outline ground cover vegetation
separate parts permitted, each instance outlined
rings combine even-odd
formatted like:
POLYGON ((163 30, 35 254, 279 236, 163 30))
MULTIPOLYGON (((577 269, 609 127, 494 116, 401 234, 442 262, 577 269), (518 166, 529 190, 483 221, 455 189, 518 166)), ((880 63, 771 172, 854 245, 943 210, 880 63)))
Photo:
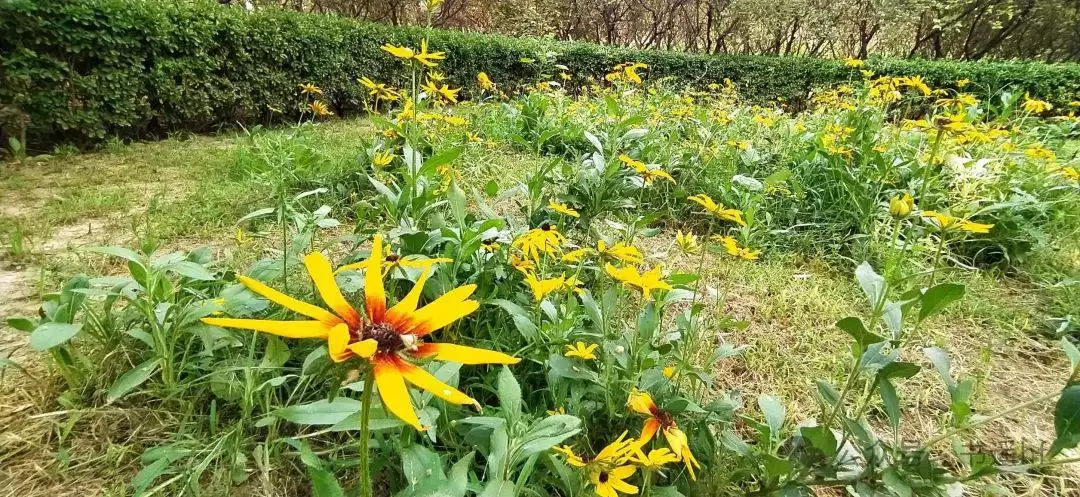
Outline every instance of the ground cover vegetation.
MULTIPOLYGON (((180 131, 208 132, 228 127, 295 122, 299 115, 292 103, 296 80, 319 85, 327 107, 340 117, 363 111, 364 93, 354 82, 360 74, 392 81, 409 77, 406 69, 380 56, 379 45, 389 42, 418 48, 422 38, 449 55, 439 70, 462 86, 462 97, 479 94, 473 77, 482 70, 511 94, 533 84, 559 64, 575 76, 569 90, 601 80, 613 65, 629 61, 644 63, 676 85, 702 88, 731 79, 747 102, 775 104, 779 97, 789 111, 805 110, 810 90, 860 78, 859 69, 845 65, 842 58, 855 52, 843 52, 831 58, 737 54, 710 55, 611 46, 537 38, 511 38, 448 30, 429 30, 360 22, 336 15, 307 14, 268 8, 249 13, 211 1, 147 2, 128 0, 81 0, 70 2, 16 0, 0 3, 0 136, 6 146, 16 139, 20 150, 49 151, 56 145, 92 146, 111 136, 126 138, 162 137, 180 131)), ((1026 92, 1061 109, 1080 98, 1080 66, 1070 63, 925 60, 881 58, 864 61, 864 67, 884 76, 920 76, 933 88, 954 88, 957 80, 969 81, 963 90, 988 103, 1003 91, 1026 92)))
MULTIPOLYGON (((309 492, 315 495, 807 495, 849 492, 859 495, 1059 494, 1073 492, 1080 430, 1080 354, 1074 344, 1080 184, 1075 103, 1054 104, 1013 88, 983 99, 964 91, 970 80, 937 89, 918 75, 879 75, 855 57, 844 62, 850 80, 816 89, 801 112, 743 98, 732 80, 694 87, 634 58, 613 64, 595 81, 583 80, 554 56, 534 61, 540 76, 523 89, 480 69, 465 79, 441 71, 454 53, 423 38, 413 45, 387 39, 374 55, 401 71, 353 75, 350 90, 371 115, 359 123, 339 120, 324 88, 305 79, 285 83, 298 123, 278 129, 255 127, 229 137, 177 140, 170 146, 106 144, 104 154, 122 173, 149 182, 175 175, 177 184, 139 200, 137 183, 75 174, 53 179, 63 190, 37 206, 29 193, 2 220, 10 264, 39 266, 40 307, 6 322, 17 334, 3 367, 17 404, 50 406, 30 416, 8 415, 8 426, 38 429, 49 462, 34 460, 23 435, 7 440, 6 473, 15 491, 42 492, 41 466, 61 480, 96 467, 129 469, 122 482, 114 472, 102 487, 111 493, 149 495, 309 492), (130 236, 106 230, 67 259, 39 260, 56 242, 43 234, 78 218, 121 215, 130 236), (1039 441, 1038 450, 1006 451, 986 444, 1039 441), (750 343, 756 318, 768 323, 764 337, 750 343), (1035 296, 1037 304, 1005 297, 1009 290, 1035 296), (106 449, 85 445, 100 429, 106 449), (465 102, 463 84, 477 88, 465 102)), ((12 161, 6 191, 30 193, 37 186, 32 167, 12 161)), ((60 172, 75 158, 34 158, 60 172)))

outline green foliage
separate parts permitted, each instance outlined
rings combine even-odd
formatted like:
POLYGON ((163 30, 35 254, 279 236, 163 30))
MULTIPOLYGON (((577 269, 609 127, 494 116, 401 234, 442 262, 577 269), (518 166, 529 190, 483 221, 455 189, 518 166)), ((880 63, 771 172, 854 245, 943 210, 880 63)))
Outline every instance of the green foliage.
MULTIPOLYGON (((362 23, 336 16, 262 9, 251 14, 210 1, 174 3, 127 0, 78 0, 64 3, 15 0, 0 4, 0 57, 3 61, 0 103, 21 109, 30 119, 26 132, 32 146, 60 143, 93 144, 115 135, 123 138, 157 136, 178 131, 202 132, 237 124, 267 123, 299 116, 297 84, 311 82, 321 87, 332 110, 339 115, 364 109, 364 90, 355 82, 361 75, 401 83, 407 73, 378 47, 384 43, 416 45, 426 35, 433 49, 450 53, 440 68, 454 81, 473 81, 482 70, 507 91, 556 77, 555 62, 569 68, 575 84, 601 79, 616 64, 633 60, 647 64, 652 78, 668 78, 674 83, 703 87, 729 78, 749 100, 761 102, 779 99, 799 109, 812 89, 858 78, 859 72, 836 60, 799 57, 693 54, 487 35, 362 23)), ((951 88, 959 78, 971 80, 970 90, 984 97, 1012 87, 1060 105, 1080 97, 1080 65, 1027 62, 963 62, 883 59, 867 61, 866 67, 882 75, 924 75, 931 85, 951 88)), ((477 93, 473 84, 466 93, 477 93)))

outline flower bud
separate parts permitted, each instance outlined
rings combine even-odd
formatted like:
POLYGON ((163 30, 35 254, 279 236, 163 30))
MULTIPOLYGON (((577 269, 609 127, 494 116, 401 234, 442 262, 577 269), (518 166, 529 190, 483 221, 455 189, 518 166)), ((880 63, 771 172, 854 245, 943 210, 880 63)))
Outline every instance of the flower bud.
POLYGON ((890 200, 889 210, 890 214, 896 219, 902 219, 908 216, 914 208, 914 203, 913 199, 910 195, 905 193, 901 196, 898 195, 890 200))

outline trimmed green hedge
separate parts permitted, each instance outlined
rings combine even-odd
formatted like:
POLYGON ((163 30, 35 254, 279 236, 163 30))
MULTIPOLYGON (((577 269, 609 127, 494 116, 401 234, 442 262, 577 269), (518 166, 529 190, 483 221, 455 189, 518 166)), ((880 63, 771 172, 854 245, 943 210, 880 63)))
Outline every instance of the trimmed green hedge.
MULTIPOLYGON (((271 107, 295 109, 298 82, 313 82, 323 88, 334 111, 341 115, 359 109, 363 93, 354 80, 361 75, 389 82, 403 82, 401 65, 377 47, 386 41, 415 46, 426 33, 433 50, 449 52, 441 68, 455 84, 473 87, 478 71, 485 71, 505 89, 533 83, 548 66, 522 62, 522 58, 542 60, 549 51, 578 75, 601 77, 613 64, 635 60, 649 64, 651 77, 667 77, 696 86, 731 78, 746 98, 761 101, 782 97, 791 102, 802 103, 810 89, 857 77, 857 73, 838 61, 812 58, 727 55, 721 56, 627 49, 591 44, 473 34, 453 31, 395 28, 327 15, 305 14, 268 9, 251 14, 210 1, 182 5, 138 0, 7 0, 0 2, 0 107, 16 108, 31 119, 27 132, 32 147, 66 142, 85 146, 108 136, 133 137, 159 136, 176 131, 205 131, 241 123, 264 122, 271 107)), ((948 86, 961 77, 972 81, 971 89, 986 95, 1014 86, 1059 104, 1080 98, 1080 65, 1025 62, 965 62, 905 60, 875 60, 866 65, 881 74, 922 74, 932 86, 948 86)))

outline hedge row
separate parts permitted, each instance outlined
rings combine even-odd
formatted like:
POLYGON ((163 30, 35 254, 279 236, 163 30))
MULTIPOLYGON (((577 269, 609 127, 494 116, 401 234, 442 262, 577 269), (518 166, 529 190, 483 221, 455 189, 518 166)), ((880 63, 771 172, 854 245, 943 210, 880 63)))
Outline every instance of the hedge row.
MULTIPOLYGON (((305 14, 268 9, 251 14, 210 1, 178 2, 149 2, 141 0, 5 0, 0 3, 0 106, 0 116, 11 115, 14 108, 30 119, 27 131, 32 147, 59 143, 90 144, 107 136, 144 137, 185 130, 198 132, 239 123, 262 122, 271 107, 286 109, 295 108, 298 82, 313 82, 323 88, 333 109, 340 114, 358 110, 363 93, 354 80, 360 76, 391 82, 404 80, 400 64, 377 48, 385 41, 414 46, 426 35, 433 49, 449 53, 441 68, 457 85, 474 86, 476 73, 483 70, 506 89, 535 82, 551 66, 522 60, 547 60, 549 52, 579 76, 601 77, 613 64, 632 60, 650 64, 650 74, 698 86, 731 78, 746 97, 760 101, 782 97, 792 102, 804 101, 808 90, 858 76, 839 61, 799 57, 719 56, 621 48, 583 43, 571 43, 377 25, 328 15, 305 14)), ((972 88, 986 95, 1014 86, 1059 104, 1080 97, 1080 65, 1025 62, 963 62, 879 59, 866 65, 881 74, 922 74, 932 86, 948 86, 961 77, 972 81, 972 88)), ((11 134, 13 125, 0 123, 11 134)))

